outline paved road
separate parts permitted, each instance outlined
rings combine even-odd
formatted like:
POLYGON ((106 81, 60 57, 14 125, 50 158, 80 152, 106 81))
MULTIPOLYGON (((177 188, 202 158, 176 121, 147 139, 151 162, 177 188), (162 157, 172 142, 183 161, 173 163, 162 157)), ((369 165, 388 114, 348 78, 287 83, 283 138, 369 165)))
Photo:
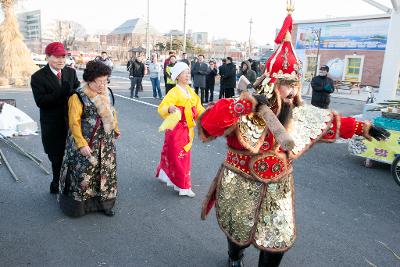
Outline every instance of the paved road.
MULTIPOLYGON (((222 138, 208 144, 201 144, 197 138, 194 143, 192 157, 192 178, 193 188, 197 195, 194 199, 178 197, 172 189, 166 188, 154 178, 154 171, 158 162, 164 136, 156 130, 161 121, 154 106, 132 101, 118 96, 116 102, 122 136, 117 146, 118 154, 119 197, 116 207, 116 216, 110 218, 98 213, 75 219, 65 217, 57 207, 56 198, 48 193, 49 176, 45 175, 30 162, 0 144, 21 180, 18 184, 14 182, 4 166, 0 166, 0 266, 225 266, 227 255, 226 239, 216 224, 214 213, 205 221, 200 221, 200 208, 202 200, 215 173, 224 156, 225 144, 222 138)), ((363 167, 362 160, 348 154, 346 143, 333 144, 318 144, 295 163, 295 176, 298 237, 295 245, 284 257, 282 266, 369 266, 368 261, 379 266, 400 266, 400 262, 379 242, 383 242, 400 255, 400 236, 398 232, 400 221, 400 187, 394 183, 387 165, 379 165, 370 169, 363 167)), ((0 97, 16 98, 18 107, 37 120, 39 115, 29 91, 21 92, 0 92, 0 97)), ((49 164, 42 149, 40 136, 16 137, 17 142, 43 159, 48 168, 49 164)), ((360 102, 340 100, 332 102, 332 106, 347 115, 361 113, 362 107, 360 102)), ((128 81, 115 77, 111 84, 116 94, 128 97, 128 81)), ((250 248, 246 251, 245 262, 247 266, 257 266, 257 249, 250 248)), ((156 105, 160 102, 151 98, 149 87, 145 86, 141 101, 156 105)))

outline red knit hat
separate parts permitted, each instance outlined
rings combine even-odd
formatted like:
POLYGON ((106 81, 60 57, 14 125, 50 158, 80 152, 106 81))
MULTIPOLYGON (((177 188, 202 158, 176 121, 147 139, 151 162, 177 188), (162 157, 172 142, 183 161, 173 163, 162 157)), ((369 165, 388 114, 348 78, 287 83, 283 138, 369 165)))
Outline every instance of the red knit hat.
POLYGON ((55 42, 48 44, 45 50, 45 54, 48 56, 52 56, 51 55, 58 57, 61 56, 65 56, 67 53, 65 49, 63 44, 59 42, 55 42))
POLYGON ((302 66, 301 62, 297 57, 293 46, 291 40, 291 36, 293 20, 292 19, 291 14, 294 10, 293 5, 289 4, 287 10, 288 14, 283 23, 283 25, 276 38, 275 42, 278 46, 277 50, 274 52, 266 62, 266 74, 269 79, 268 84, 270 85, 274 83, 276 79, 281 79, 288 80, 299 81, 301 76, 301 70, 302 66))

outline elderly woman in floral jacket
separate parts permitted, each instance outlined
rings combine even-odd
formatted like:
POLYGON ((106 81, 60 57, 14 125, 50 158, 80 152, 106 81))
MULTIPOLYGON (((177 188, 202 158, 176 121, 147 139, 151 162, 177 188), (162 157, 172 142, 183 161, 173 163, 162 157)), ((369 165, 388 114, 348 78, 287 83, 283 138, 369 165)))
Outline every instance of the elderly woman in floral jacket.
POLYGON ((116 160, 115 139, 120 135, 115 110, 113 106, 114 98, 112 92, 107 86, 108 78, 112 70, 101 62, 89 61, 82 77, 86 83, 83 87, 79 88, 76 93, 69 98, 68 105, 69 109, 68 113, 70 130, 68 135, 66 149, 60 180, 60 190, 59 201, 61 209, 66 215, 77 217, 93 211, 100 211, 109 217, 114 215, 113 207, 116 199, 117 191, 116 160))

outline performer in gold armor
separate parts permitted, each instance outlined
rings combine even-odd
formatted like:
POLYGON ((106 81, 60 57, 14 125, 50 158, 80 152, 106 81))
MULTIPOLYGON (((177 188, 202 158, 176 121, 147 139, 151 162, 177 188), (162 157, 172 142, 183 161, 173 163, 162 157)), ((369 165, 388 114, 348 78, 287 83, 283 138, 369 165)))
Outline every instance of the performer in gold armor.
POLYGON ((284 253, 293 246, 296 236, 294 197, 294 178, 292 172, 292 162, 318 141, 333 142, 337 137, 350 138, 355 134, 371 139, 383 140, 390 136, 388 132, 367 122, 360 122, 350 117, 342 117, 334 111, 322 109, 309 105, 304 105, 301 98, 300 86, 301 64, 296 55, 291 42, 292 20, 291 14, 294 9, 289 5, 288 14, 275 41, 279 46, 273 55, 267 60, 265 74, 255 84, 258 94, 242 93, 240 98, 222 99, 205 111, 200 118, 199 132, 203 141, 209 141, 219 136, 226 136, 228 148, 226 157, 212 183, 202 207, 202 219, 205 219, 210 210, 215 206, 217 219, 220 227, 228 238, 229 258, 229 266, 242 266, 243 250, 252 244, 260 250, 259 266, 279 266, 284 253))

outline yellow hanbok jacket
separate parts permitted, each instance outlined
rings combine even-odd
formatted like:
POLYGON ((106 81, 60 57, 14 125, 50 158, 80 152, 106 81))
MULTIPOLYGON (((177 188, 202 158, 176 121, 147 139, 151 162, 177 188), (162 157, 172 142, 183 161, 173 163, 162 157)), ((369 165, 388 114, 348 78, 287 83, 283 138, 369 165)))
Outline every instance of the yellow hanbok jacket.
POLYGON ((187 85, 186 88, 189 94, 185 94, 187 93, 177 85, 169 91, 160 104, 158 108, 158 112, 161 117, 165 119, 169 115, 168 110, 170 106, 176 106, 181 110, 182 114, 182 120, 185 120, 189 131, 189 142, 184 147, 185 151, 189 151, 192 145, 194 137, 194 128, 196 125, 195 121, 205 110, 201 103, 199 96, 195 93, 191 87, 187 85))

